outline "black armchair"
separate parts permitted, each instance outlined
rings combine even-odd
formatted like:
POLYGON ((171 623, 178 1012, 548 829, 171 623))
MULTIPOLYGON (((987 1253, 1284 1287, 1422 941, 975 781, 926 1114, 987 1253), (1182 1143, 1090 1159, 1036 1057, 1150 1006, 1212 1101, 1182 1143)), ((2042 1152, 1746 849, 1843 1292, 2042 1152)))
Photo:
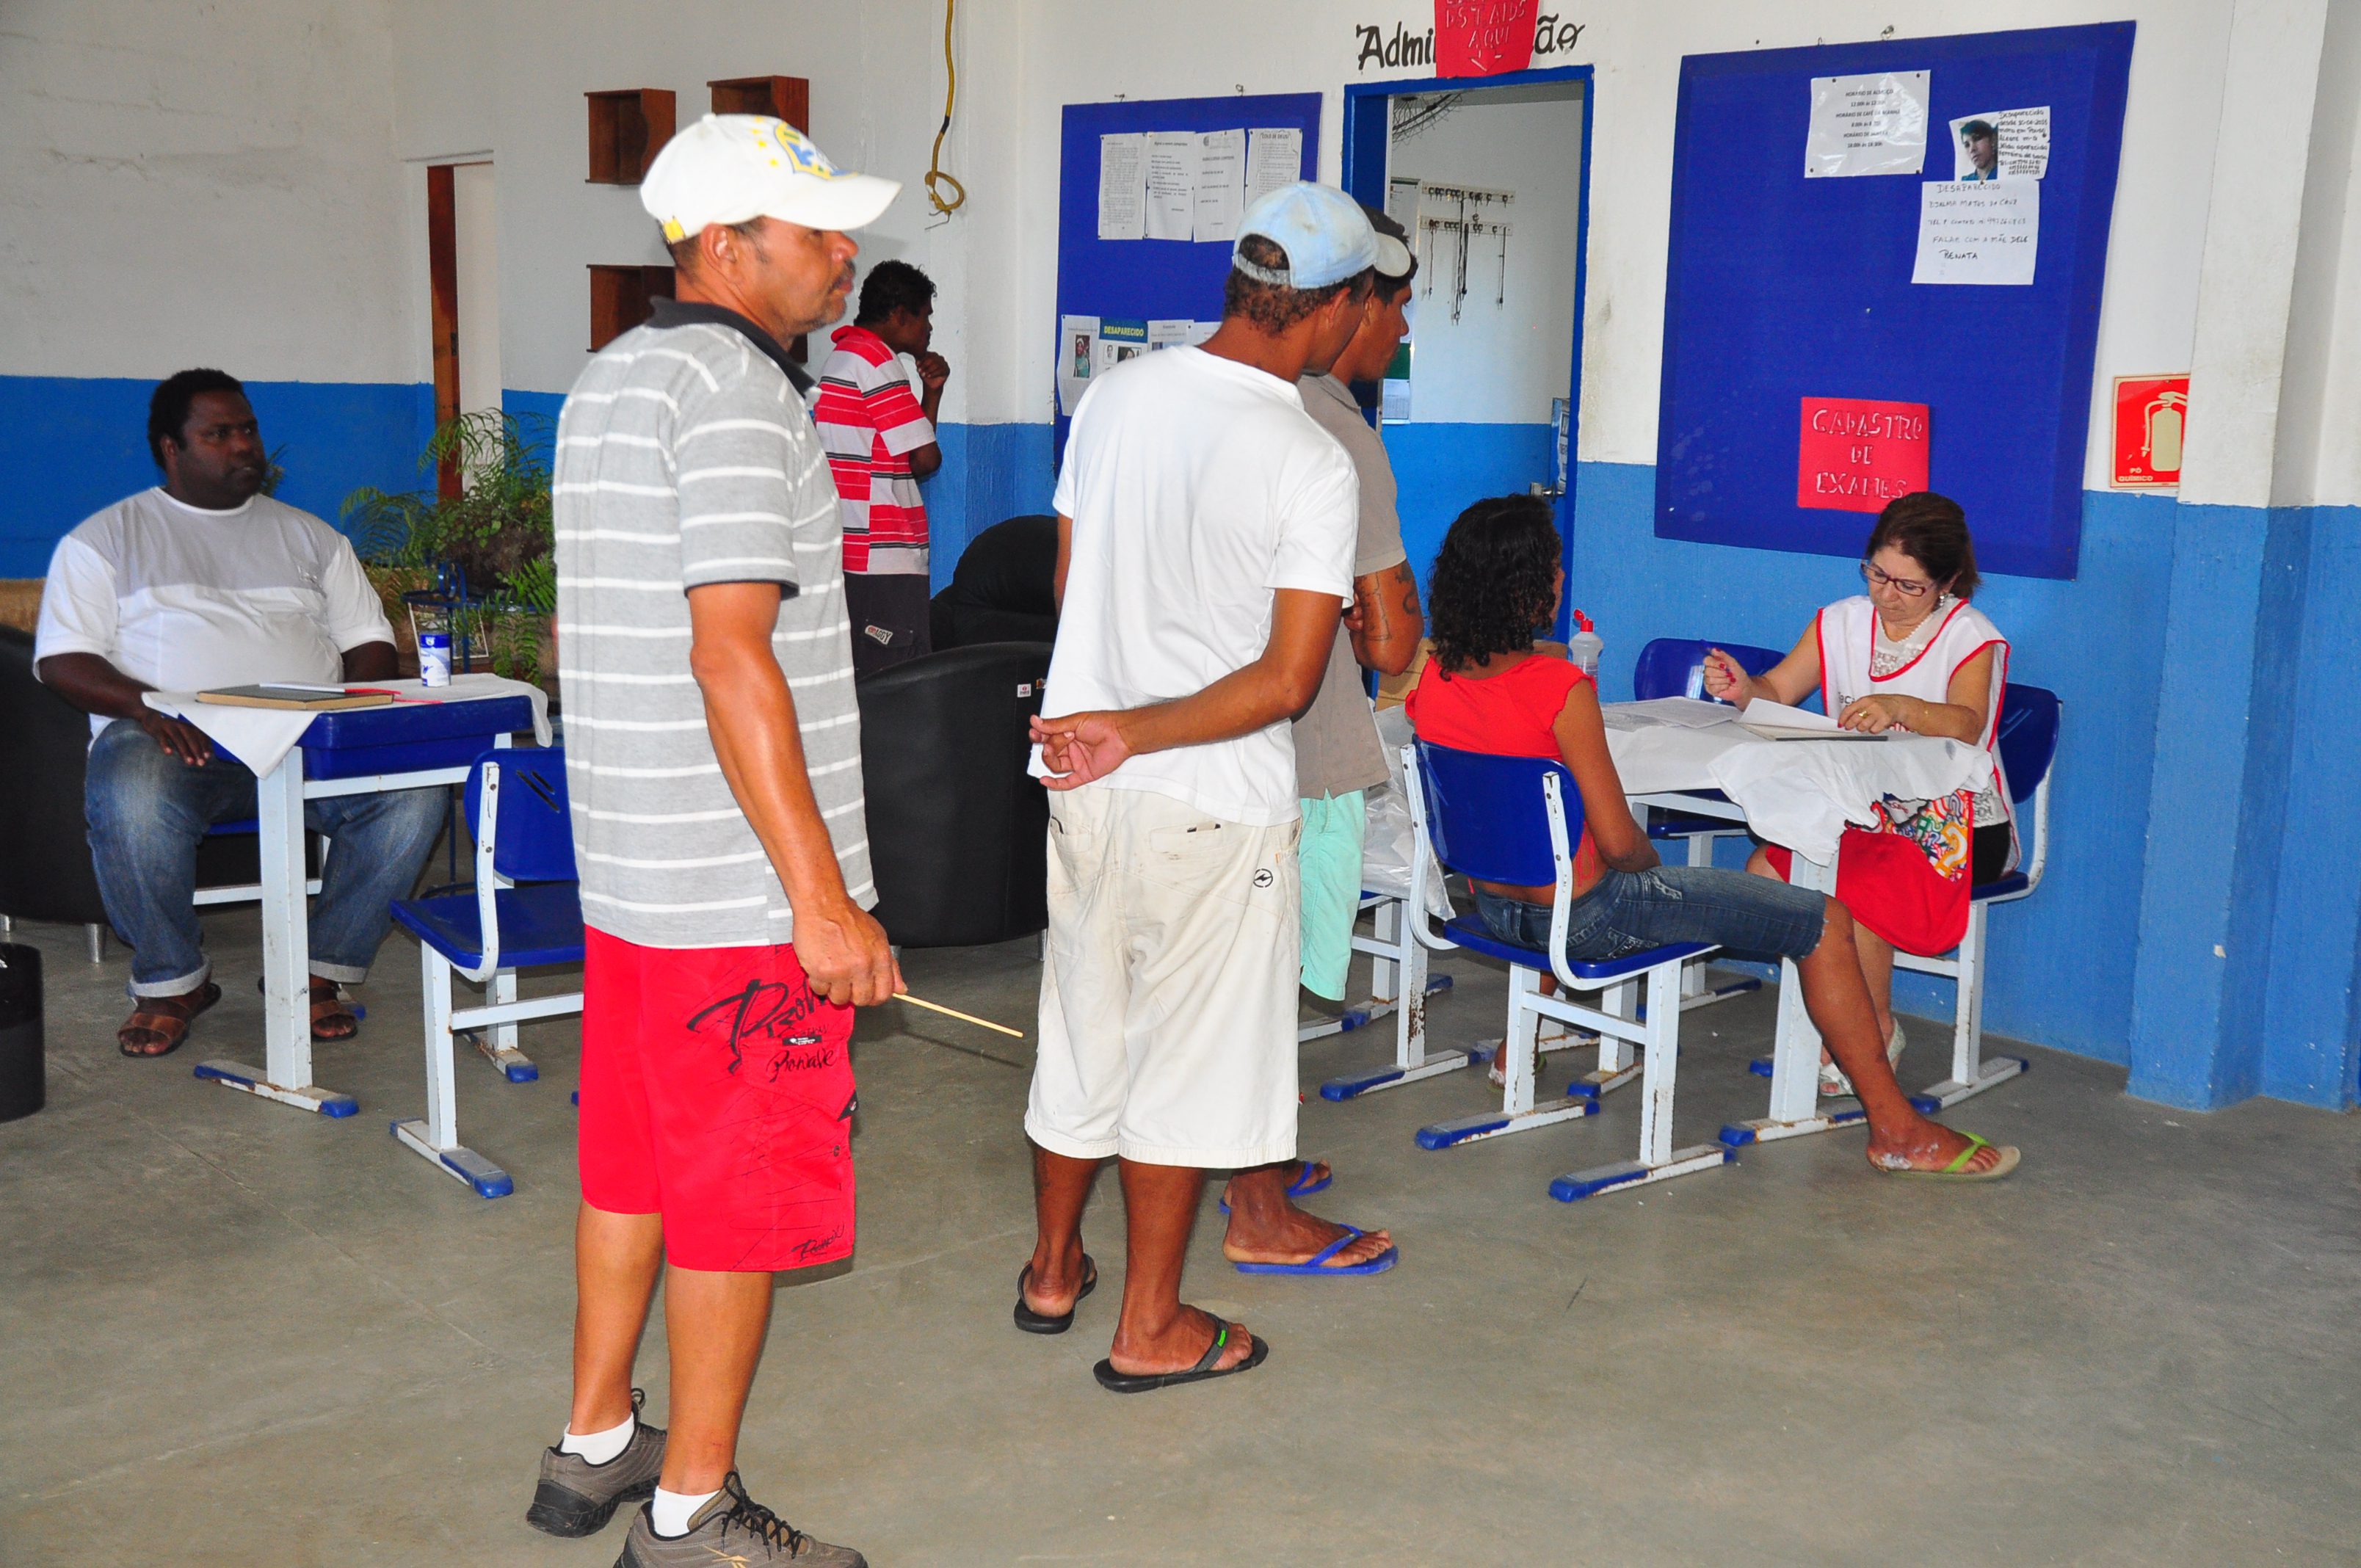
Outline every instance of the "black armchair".
MULTIPOLYGON (((107 919, 90 856, 84 814, 85 760, 91 735, 88 717, 38 681, 33 669, 33 637, 16 628, 0 627, 0 781, 15 817, 9 831, 0 832, 0 916, 83 925, 88 930, 92 960, 101 958, 107 919)), ((198 849, 198 886, 253 883, 258 880, 258 850, 252 834, 207 838, 198 849)))
POLYGON ((880 900, 874 912, 894 944, 913 947, 971 946, 1004 941, 1046 927, 1047 792, 1028 775, 1028 718, 1038 711, 1051 650, 1048 642, 999 642, 940 651, 864 677, 857 683, 869 845, 880 900))
POLYGON ((1030 515, 1008 519, 983 531, 969 543, 956 566, 952 582, 930 601, 930 629, 933 647, 938 651, 988 642, 1054 641, 1058 617, 1054 588, 1058 531, 1054 516, 1030 515))

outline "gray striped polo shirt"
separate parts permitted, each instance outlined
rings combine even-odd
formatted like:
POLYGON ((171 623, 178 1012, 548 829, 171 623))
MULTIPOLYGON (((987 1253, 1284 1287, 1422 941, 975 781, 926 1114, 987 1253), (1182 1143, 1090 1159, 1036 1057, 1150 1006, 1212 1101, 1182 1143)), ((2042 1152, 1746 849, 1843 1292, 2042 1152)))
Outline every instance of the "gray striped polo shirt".
POLYGON ((851 896, 864 908, 875 904, 866 839, 859 737, 842 581, 840 517, 825 451, 802 399, 752 325, 710 307, 674 307, 601 350, 574 385, 560 415, 554 479, 559 661, 575 840, 586 922, 604 933, 642 946, 671 948, 763 946, 792 940, 792 913, 780 881, 720 772, 690 663, 689 587, 729 581, 776 581, 784 590, 772 645, 793 696, 807 771, 851 896))

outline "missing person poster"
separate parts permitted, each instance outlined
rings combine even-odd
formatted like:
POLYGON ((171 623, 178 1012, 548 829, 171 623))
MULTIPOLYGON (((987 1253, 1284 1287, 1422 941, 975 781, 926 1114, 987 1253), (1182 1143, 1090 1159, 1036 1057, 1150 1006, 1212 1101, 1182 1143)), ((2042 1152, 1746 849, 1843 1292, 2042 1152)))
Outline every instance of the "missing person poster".
POLYGON ((1912 280, 1914 284, 2030 286, 2034 282, 2038 246, 2041 183, 2037 181, 2012 179, 1992 182, 1929 181, 1922 185, 1920 229, 1912 280))
POLYGON ((1954 155, 1954 181, 1977 182, 1990 181, 2004 178, 2041 179, 2045 174, 2050 148, 2050 106, 2044 106, 1989 112, 1956 118, 1949 122, 1954 155))

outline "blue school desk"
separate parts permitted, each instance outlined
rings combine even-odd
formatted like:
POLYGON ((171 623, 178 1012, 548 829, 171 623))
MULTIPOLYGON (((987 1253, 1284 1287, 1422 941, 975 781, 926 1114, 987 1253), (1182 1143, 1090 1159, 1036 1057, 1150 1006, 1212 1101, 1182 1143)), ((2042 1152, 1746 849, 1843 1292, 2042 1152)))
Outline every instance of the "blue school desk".
POLYGON ((308 972, 308 909, 303 890, 305 800, 464 783, 473 760, 489 747, 507 747, 513 732, 533 729, 533 701, 521 694, 333 712, 318 715, 278 765, 258 779, 265 1007, 265 1064, 259 1069, 230 1059, 197 1064, 193 1075, 271 1101, 333 1117, 352 1116, 359 1108, 354 1098, 313 1084, 308 972))

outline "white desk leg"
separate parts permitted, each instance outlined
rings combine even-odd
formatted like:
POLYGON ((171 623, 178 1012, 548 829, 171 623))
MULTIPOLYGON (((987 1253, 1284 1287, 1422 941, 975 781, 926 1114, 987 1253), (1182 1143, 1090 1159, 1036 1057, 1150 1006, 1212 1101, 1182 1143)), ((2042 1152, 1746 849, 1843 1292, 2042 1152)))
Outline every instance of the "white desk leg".
MULTIPOLYGON (((1799 974, 1794 961, 1783 959, 1768 1116, 1763 1119, 1725 1125, 1719 1137, 1731 1147, 1824 1132, 1849 1125, 1865 1124, 1865 1113, 1851 1100, 1829 1102, 1834 1108, 1823 1114, 1817 1089, 1821 1039, 1806 1009, 1799 974)), ((1834 866, 1792 855, 1790 883, 1825 893, 1834 891, 1834 866)))
POLYGON ((304 828, 302 752, 292 748, 276 769, 258 780, 266 1060, 261 1070, 233 1060, 207 1061, 194 1068, 195 1076, 273 1101, 334 1117, 350 1116, 359 1109, 352 1098, 312 1083, 308 959, 308 907, 303 893, 304 828))

